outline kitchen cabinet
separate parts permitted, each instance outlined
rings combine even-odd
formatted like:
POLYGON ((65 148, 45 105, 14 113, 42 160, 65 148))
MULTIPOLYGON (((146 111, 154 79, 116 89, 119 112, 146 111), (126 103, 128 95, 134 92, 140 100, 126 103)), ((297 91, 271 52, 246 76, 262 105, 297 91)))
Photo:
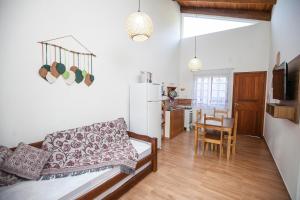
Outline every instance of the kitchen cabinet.
POLYGON ((165 112, 165 137, 171 139, 184 131, 184 110, 182 109, 176 109, 174 110, 165 112))

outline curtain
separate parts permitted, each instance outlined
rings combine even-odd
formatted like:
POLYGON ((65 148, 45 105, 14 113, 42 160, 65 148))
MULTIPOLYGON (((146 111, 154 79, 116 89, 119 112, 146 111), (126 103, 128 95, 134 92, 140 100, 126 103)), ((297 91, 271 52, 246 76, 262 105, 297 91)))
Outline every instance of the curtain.
POLYGON ((230 98, 232 81, 232 69, 223 69, 221 70, 206 70, 200 71, 194 74, 194 82, 193 103, 193 107, 197 107, 210 109, 214 107, 228 109, 229 107, 230 98))

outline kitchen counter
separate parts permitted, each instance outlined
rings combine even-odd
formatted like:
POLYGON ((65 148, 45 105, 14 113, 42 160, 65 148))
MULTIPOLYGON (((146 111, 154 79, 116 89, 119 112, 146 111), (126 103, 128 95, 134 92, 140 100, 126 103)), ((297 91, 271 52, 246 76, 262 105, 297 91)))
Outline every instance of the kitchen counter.
POLYGON ((166 111, 165 118, 165 137, 171 139, 184 131, 184 109, 180 108, 175 108, 174 110, 170 111, 166 111))
POLYGON ((172 112, 178 110, 183 110, 183 108, 177 108, 170 110, 166 110, 172 112))

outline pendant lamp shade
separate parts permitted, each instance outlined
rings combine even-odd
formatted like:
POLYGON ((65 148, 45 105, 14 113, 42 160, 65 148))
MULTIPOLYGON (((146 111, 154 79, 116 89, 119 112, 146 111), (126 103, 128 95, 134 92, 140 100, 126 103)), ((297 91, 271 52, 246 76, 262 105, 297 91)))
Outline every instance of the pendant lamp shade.
POLYGON ((200 59, 198 58, 197 58, 196 54, 197 54, 196 52, 197 48, 196 44, 197 44, 196 38, 195 36, 195 41, 194 58, 193 58, 189 61, 188 66, 191 72, 195 72, 200 70, 202 67, 202 63, 200 59))
POLYGON ((188 66, 191 72, 195 72, 200 70, 202 67, 202 63, 199 58, 195 57, 196 58, 191 59, 188 64, 188 66))
POLYGON ((145 41, 145 40, 149 39, 153 32, 153 24, 151 18, 145 13, 140 11, 140 0, 139 3, 139 7, 138 11, 133 13, 129 15, 126 22, 126 26, 129 37, 134 41, 139 42, 145 41))

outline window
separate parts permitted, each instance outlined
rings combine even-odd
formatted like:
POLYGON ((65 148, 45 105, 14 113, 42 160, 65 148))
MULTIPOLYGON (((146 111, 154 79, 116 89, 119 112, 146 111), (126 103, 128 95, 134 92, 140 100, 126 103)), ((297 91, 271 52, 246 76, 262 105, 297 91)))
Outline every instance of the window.
POLYGON ((183 23, 182 36, 183 38, 190 37, 198 35, 202 35, 221 31, 243 27, 255 24, 258 21, 252 20, 231 19, 225 18, 219 18, 205 17, 197 16, 199 17, 191 16, 183 16, 183 23))
POLYGON ((231 70, 218 70, 214 71, 206 71, 200 72, 194 76, 194 105, 198 107, 206 108, 215 107, 224 108, 228 108, 229 96, 230 90, 229 92, 229 87, 231 79, 231 70))

